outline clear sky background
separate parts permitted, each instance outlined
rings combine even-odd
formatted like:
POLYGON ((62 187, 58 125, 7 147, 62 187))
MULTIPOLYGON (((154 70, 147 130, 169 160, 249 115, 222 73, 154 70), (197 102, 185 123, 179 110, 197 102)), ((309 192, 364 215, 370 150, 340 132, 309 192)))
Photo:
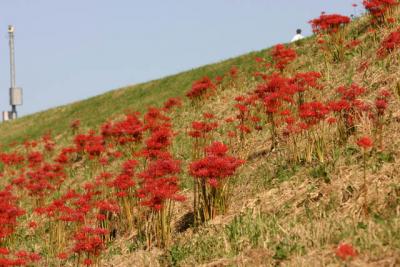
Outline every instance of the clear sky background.
POLYGON ((357 0, 226 0, 0 0, 0 111, 9 110, 9 65, 7 28, 8 24, 13 24, 16 29, 15 35, 17 82, 24 90, 24 105, 19 108, 19 115, 24 115, 93 96, 120 87, 158 78, 253 51, 262 49, 278 43, 289 41, 297 28, 302 28, 305 35, 311 35, 309 20, 320 15, 321 11, 349 15, 354 13, 353 3, 361 2, 357 0))

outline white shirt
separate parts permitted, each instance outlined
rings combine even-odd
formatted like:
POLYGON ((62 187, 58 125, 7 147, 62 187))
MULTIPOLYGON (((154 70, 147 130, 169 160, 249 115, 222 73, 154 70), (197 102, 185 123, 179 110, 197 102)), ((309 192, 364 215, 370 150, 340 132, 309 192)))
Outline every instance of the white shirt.
POLYGON ((292 39, 291 42, 295 42, 304 38, 304 36, 300 34, 296 34, 292 39))

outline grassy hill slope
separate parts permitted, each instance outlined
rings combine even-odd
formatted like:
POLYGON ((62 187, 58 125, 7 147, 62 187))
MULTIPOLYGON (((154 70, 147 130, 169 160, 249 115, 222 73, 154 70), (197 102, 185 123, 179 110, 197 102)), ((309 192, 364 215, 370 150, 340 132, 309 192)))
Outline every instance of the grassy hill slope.
POLYGON ((90 258, 99 266, 396 266, 400 264, 400 177, 398 173, 400 150, 400 57, 396 49, 383 58, 377 54, 383 41, 400 26, 399 10, 393 10, 395 22, 372 27, 368 16, 357 19, 339 30, 344 43, 337 43, 328 37, 314 36, 288 46, 298 55, 281 71, 275 70, 271 48, 162 79, 114 91, 80 102, 24 117, 13 122, 0 124, 0 139, 6 156, 12 153, 23 156, 24 161, 14 165, 1 164, 1 189, 11 185, 11 191, 16 198, 9 201, 27 212, 19 217, 11 235, 0 240, 1 247, 7 247, 10 251, 25 250, 40 253, 41 259, 36 266, 82 266, 84 255, 72 250, 77 241, 76 232, 82 225, 105 226, 96 219, 97 206, 89 208, 83 223, 64 222, 33 212, 39 207, 48 205, 72 188, 85 199, 94 187, 101 193, 90 196, 96 200, 111 199, 120 205, 121 211, 107 213, 106 220, 113 235, 104 235, 102 254, 90 258), (109 183, 99 183, 99 177, 108 172, 113 179, 126 169, 126 160, 138 160, 134 192, 142 187, 144 171, 151 165, 151 157, 144 159, 142 153, 151 135, 161 125, 150 125, 155 113, 146 113, 147 130, 143 134, 144 141, 134 144, 118 144, 115 140, 100 136, 100 125, 107 121, 122 122, 125 111, 146 112, 149 106, 160 106, 170 97, 182 97, 182 105, 162 114, 169 117, 162 122, 172 128, 174 137, 167 149, 173 157, 181 162, 182 171, 178 173, 180 192, 187 200, 171 205, 171 240, 164 246, 149 243, 143 229, 148 229, 156 213, 141 205, 136 193, 125 199, 116 197, 116 188, 108 189, 109 183), (246 161, 228 180, 229 189, 227 209, 206 222, 195 225, 193 208, 195 184, 189 165, 204 156, 203 147, 215 141, 223 142, 229 146, 229 155, 246 161), (62 169, 65 176, 54 190, 47 190, 45 196, 35 197, 27 180, 36 185, 29 172, 38 170, 32 152, 41 152, 46 163, 53 164, 62 149, 79 146, 75 136, 92 130, 106 144, 102 152, 91 157, 87 151, 74 151, 62 169), (224 79, 210 94, 194 102, 184 96, 195 81, 205 76, 214 79, 223 75, 224 79), (289 98, 293 76, 311 71, 321 74, 317 82, 302 93, 298 91, 289 98), (193 121, 216 122, 219 127, 209 131, 200 142, 187 135, 193 128, 193 121), (55 143, 54 150, 46 151, 46 142, 39 138, 50 129, 55 143), (83 122, 80 128, 73 131, 68 124, 77 118, 83 122), (266 101, 279 91, 279 106, 274 109, 274 102, 266 101), (358 142, 362 136, 371 137, 373 145, 358 142), (382 92, 390 93, 383 104, 376 100, 382 100, 382 92), (239 131, 241 126, 249 127, 249 131, 239 131), (266 96, 258 97, 262 92, 267 89, 266 96), (16 146, 5 145, 18 140, 16 146), (30 143, 20 144, 26 137, 30 143), (68 254, 58 258, 60 251, 68 254), (291 118, 296 127, 291 130, 291 118), (36 227, 27 226, 35 221, 36 227), (345 106, 338 112, 340 103, 345 106))
POLYGON ((37 138, 50 130, 56 135, 64 132, 73 119, 79 119, 84 126, 91 127, 95 127, 109 119, 122 114, 126 111, 132 110, 143 112, 150 106, 159 106, 167 99, 171 97, 183 96, 194 81, 204 76, 215 76, 225 74, 233 65, 241 66, 241 70, 249 73, 254 69, 253 62, 255 57, 265 54, 266 49, 262 51, 254 52, 239 57, 226 60, 222 62, 205 66, 181 73, 160 79, 115 90, 88 99, 19 118, 18 120, 0 124, 0 137, 3 144, 16 141, 21 141, 27 138, 37 138))

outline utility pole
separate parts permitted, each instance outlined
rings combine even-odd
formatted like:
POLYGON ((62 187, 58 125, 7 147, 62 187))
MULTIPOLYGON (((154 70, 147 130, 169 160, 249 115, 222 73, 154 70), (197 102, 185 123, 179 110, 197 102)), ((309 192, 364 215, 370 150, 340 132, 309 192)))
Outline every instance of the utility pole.
POLYGON ((18 87, 16 87, 16 80, 15 59, 14 36, 14 28, 11 24, 8 27, 9 42, 10 64, 10 87, 9 91, 10 95, 10 99, 11 111, 7 112, 3 112, 3 120, 12 120, 17 118, 17 113, 16 106, 18 105, 22 105, 22 88, 18 87))

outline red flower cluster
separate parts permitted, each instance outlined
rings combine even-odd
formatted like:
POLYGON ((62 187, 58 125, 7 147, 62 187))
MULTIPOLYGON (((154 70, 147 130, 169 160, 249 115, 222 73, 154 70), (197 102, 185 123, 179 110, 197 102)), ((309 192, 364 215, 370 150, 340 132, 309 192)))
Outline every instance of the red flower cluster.
POLYGON ((74 253, 85 255, 89 258, 91 256, 97 257, 104 248, 104 243, 102 237, 109 232, 105 229, 101 228, 83 227, 75 234, 74 239, 75 243, 73 249, 72 249, 74 253))
POLYGON ((113 187, 117 189, 117 197, 122 197, 129 196, 129 192, 130 188, 133 188, 136 184, 134 180, 135 169, 139 163, 135 160, 127 160, 123 165, 123 169, 121 173, 109 184, 108 185, 113 187))
POLYGON ((367 136, 366 136, 359 138, 357 141, 357 145, 362 148, 365 149, 367 149, 373 146, 373 142, 371 138, 367 136))
POLYGON ((0 162, 4 164, 4 165, 13 166, 19 165, 23 163, 24 161, 24 157, 21 155, 15 152, 11 152, 13 153, 0 153, 0 162))
POLYGON ((208 135, 207 134, 214 130, 218 128, 218 123, 216 122, 207 122, 195 121, 193 122, 192 123, 192 131, 191 129, 188 133, 188 135, 194 138, 204 138, 208 135))
POLYGON ((337 14, 321 14, 319 18, 314 19, 309 22, 312 26, 313 31, 316 33, 326 33, 330 34, 335 33, 340 29, 340 27, 345 25, 349 23, 350 22, 350 18, 349 17, 337 14))
POLYGON ((375 19, 379 19, 383 17, 387 11, 394 7, 398 5, 400 3, 396 0, 364 0, 363 3, 364 6, 368 11, 375 19))
POLYGON ((143 125, 142 121, 138 118, 137 114, 127 114, 125 120, 113 123, 109 122, 101 126, 101 133, 104 138, 113 140, 122 145, 123 144, 131 142, 137 142, 141 141, 142 137, 143 125))
POLYGON ((0 247, 0 266, 2 267, 17 266, 28 266, 26 265, 32 266, 41 259, 40 255, 36 254, 37 253, 32 253, 25 251, 18 251, 14 253, 12 253, 6 248, 0 247))
POLYGON ((237 168, 245 162, 245 161, 226 155, 228 147, 222 143, 218 142, 213 142, 209 147, 205 148, 206 157, 197 161, 192 162, 189 167, 190 174, 195 177, 200 179, 204 179, 210 186, 214 187, 218 187, 223 181, 225 179, 234 174, 237 168))
POLYGON ((29 164, 29 168, 30 167, 32 168, 41 164, 43 160, 43 156, 42 153, 38 152, 39 151, 36 151, 29 153, 27 156, 29 164))
POLYGON ((74 147, 66 147, 65 149, 64 147, 56 158, 55 160, 56 162, 61 164, 65 164, 69 163, 70 159, 70 155, 76 152, 76 148, 74 147))
POLYGON ((162 157, 165 153, 167 148, 170 146, 172 137, 173 137, 173 133, 169 127, 161 127, 156 130, 153 131, 151 135, 145 142, 146 146, 145 147, 142 151, 142 155, 148 158, 155 158, 162 157))
POLYGON ((322 103, 320 102, 306 102, 300 106, 299 115, 307 124, 309 126, 315 125, 320 121, 325 119, 327 115, 330 111, 328 107, 322 103))
POLYGON ((53 191, 58 188, 59 185, 64 181, 66 176, 63 169, 61 165, 57 164, 50 164, 46 163, 41 167, 37 169, 30 171, 26 172, 26 179, 22 179, 23 176, 18 180, 17 185, 21 186, 23 185, 28 190, 30 195, 35 197, 39 199, 43 197, 48 193, 53 191))
POLYGON ((74 141, 76 147, 76 151, 79 152, 83 153, 87 153, 90 157, 91 158, 95 156, 100 156, 101 153, 105 151, 104 143, 104 139, 103 136, 97 136, 94 131, 89 131, 88 135, 82 134, 78 134, 80 135, 75 136, 74 141))
POLYGON ((88 192, 81 195, 72 190, 70 190, 59 198, 52 201, 49 205, 41 207, 35 209, 35 212, 41 215, 45 214, 49 218, 53 219, 55 221, 72 222, 79 223, 83 223, 86 215, 94 208, 93 198, 94 194, 93 192, 88 192))
POLYGON ((343 260, 347 260, 347 259, 356 257, 358 255, 356 250, 355 250, 351 244, 341 243, 337 248, 335 253, 337 257, 341 258, 343 260))
POLYGON ((337 92, 341 95, 341 99, 344 100, 351 102, 352 102, 356 101, 357 97, 358 97, 365 93, 365 88, 361 87, 356 84, 353 84, 349 86, 341 86, 337 88, 337 92))
POLYGON ((174 107, 178 107, 182 106, 182 100, 179 98, 170 98, 165 102, 163 107, 165 111, 169 111, 174 107))
POLYGON ((156 210, 161 210, 164 206, 165 200, 184 201, 185 199, 179 192, 178 179, 175 175, 180 172, 180 162, 171 158, 163 158, 152 161, 145 171, 138 175, 143 179, 141 187, 138 191, 138 196, 143 199, 142 204, 156 210))
POLYGON ((217 88, 216 87, 209 77, 203 77, 203 78, 199 80, 194 82, 190 91, 186 93, 187 97, 193 100, 197 99, 198 100, 202 97, 206 96, 211 93, 210 90, 213 91, 217 88))
POLYGON ((283 71, 289 63, 295 60, 297 56, 297 53, 292 49, 286 47, 282 44, 277 44, 274 48, 272 52, 272 57, 275 63, 275 68, 281 71, 283 71))
POLYGON ((380 91, 375 101, 375 107, 377 111, 378 116, 383 116, 387 108, 389 99, 391 95, 390 92, 385 89, 384 89, 380 91))
POLYGON ((25 214, 25 211, 20 208, 16 205, 16 199, 9 190, 0 191, 0 242, 13 233, 15 228, 17 225, 17 218, 25 214))
POLYGON ((378 48, 377 54, 380 58, 384 58, 385 57, 396 50, 396 49, 400 48, 400 28, 397 29, 397 30, 389 34, 390 35, 386 37, 381 44, 379 50, 378 48))
POLYGON ((322 89, 322 85, 319 84, 318 81, 322 76, 320 72, 309 71, 311 72, 307 72, 301 73, 302 72, 296 73, 296 74, 292 80, 292 83, 296 86, 295 90, 298 92, 303 92, 310 88, 321 89, 322 89))

